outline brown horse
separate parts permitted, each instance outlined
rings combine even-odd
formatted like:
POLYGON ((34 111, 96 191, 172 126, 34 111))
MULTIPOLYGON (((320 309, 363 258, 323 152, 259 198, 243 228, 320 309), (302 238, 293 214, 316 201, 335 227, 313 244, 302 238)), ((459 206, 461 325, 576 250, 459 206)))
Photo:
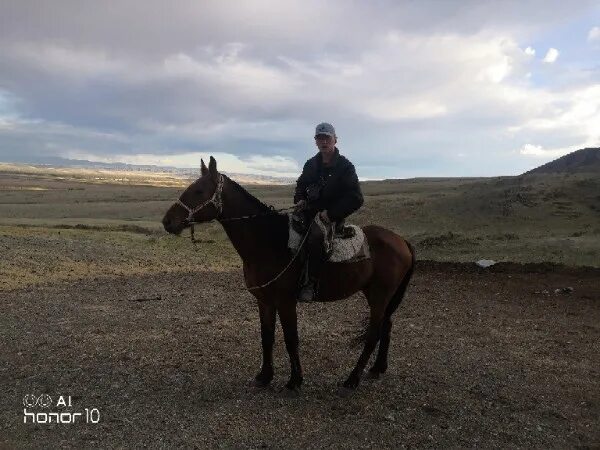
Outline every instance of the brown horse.
MULTIPOLYGON (((303 379, 298 347, 299 343, 297 328, 296 301, 297 288, 302 266, 300 259, 294 259, 288 247, 288 215, 277 213, 257 199, 235 182, 218 172, 215 159, 211 156, 208 168, 201 162, 201 177, 191 184, 168 210, 162 221, 166 232, 178 234, 191 224, 219 220, 242 260, 246 286, 257 299, 260 316, 262 349, 262 366, 254 381, 259 387, 267 386, 273 378, 272 352, 277 313, 280 319, 291 364, 291 375, 286 387, 292 390, 299 390, 303 379)), ((343 384, 347 388, 356 388, 372 353, 379 342, 378 354, 369 374, 375 378, 386 371, 392 324, 391 316, 400 304, 411 277, 415 261, 414 251, 408 242, 393 232, 378 226, 370 225, 363 228, 370 247, 371 258, 353 263, 326 263, 320 278, 318 301, 333 301, 345 298, 360 290, 364 293, 370 308, 370 315, 364 337, 364 348, 355 367, 343 384)))

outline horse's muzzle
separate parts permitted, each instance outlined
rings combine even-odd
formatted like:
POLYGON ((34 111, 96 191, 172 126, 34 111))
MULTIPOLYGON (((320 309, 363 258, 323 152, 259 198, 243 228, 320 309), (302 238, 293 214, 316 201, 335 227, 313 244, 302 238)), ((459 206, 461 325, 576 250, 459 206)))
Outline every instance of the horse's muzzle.
POLYGON ((165 230, 166 231, 171 234, 180 235, 184 228, 185 228, 185 224, 184 224, 180 222, 176 222, 165 216, 162 221, 163 226, 165 230))

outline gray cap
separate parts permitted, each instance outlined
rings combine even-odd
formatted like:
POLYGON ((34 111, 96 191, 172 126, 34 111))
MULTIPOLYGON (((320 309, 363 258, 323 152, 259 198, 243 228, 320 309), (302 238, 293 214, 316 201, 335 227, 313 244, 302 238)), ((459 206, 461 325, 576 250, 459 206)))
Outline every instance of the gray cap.
POLYGON ((315 135, 327 135, 332 137, 336 137, 335 129, 334 128, 331 124, 327 123, 321 123, 316 126, 315 135))

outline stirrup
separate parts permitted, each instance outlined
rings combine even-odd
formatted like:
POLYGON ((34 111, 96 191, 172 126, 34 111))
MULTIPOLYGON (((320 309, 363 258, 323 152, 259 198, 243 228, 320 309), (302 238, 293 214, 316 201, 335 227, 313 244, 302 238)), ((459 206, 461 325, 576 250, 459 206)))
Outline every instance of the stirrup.
POLYGON ((298 298, 298 302, 314 302, 316 298, 316 281, 310 281, 302 287, 299 293, 298 298))

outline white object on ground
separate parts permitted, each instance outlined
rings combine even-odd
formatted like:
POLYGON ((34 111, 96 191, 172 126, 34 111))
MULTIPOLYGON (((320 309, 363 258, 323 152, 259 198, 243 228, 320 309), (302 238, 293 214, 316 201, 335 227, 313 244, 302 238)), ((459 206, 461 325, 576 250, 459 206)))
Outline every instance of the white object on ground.
POLYGON ((482 259, 477 261, 474 263, 480 267, 485 268, 486 268, 496 264, 496 262, 492 260, 482 259))

